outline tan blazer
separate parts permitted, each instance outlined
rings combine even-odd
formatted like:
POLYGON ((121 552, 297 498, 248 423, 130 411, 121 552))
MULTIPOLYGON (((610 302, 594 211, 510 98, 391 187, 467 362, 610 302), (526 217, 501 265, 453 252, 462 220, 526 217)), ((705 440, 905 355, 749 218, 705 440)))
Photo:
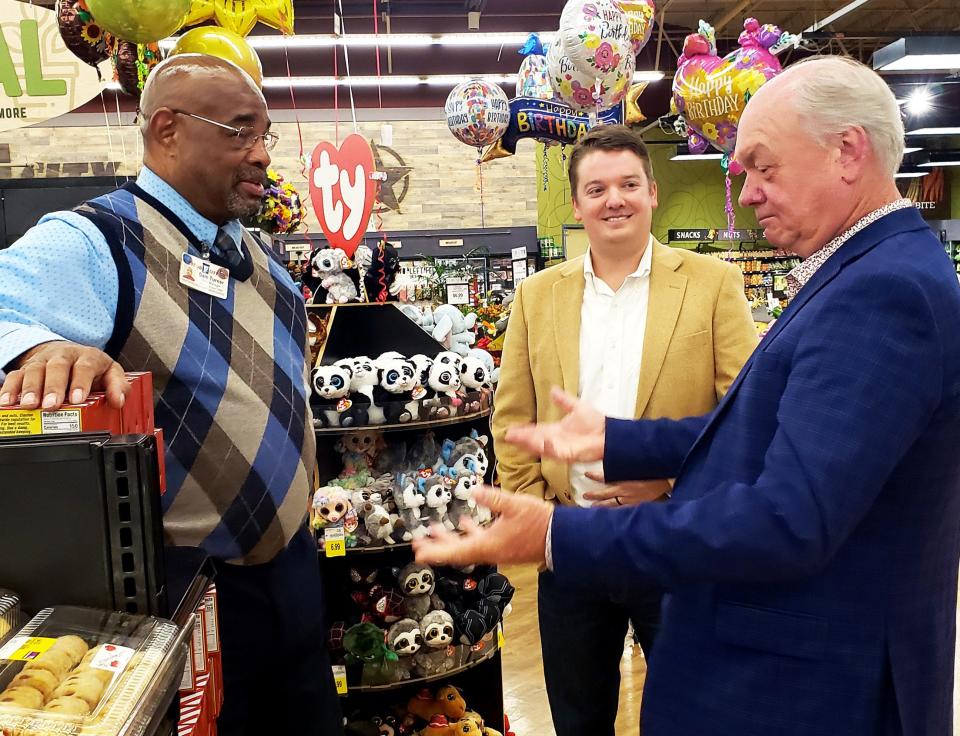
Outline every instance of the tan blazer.
MULTIPOLYGON (((664 246, 654 240, 651 267, 648 312, 635 415, 644 418, 678 418, 705 414, 715 407, 759 341, 745 296, 742 273, 735 265, 711 257, 664 246)), ((493 417, 493 431, 501 485, 506 490, 520 491, 573 504, 568 465, 545 459, 541 462, 503 441, 506 429, 517 424, 560 420, 561 412, 549 399, 550 388, 558 385, 571 394, 578 395, 581 308, 585 283, 582 256, 529 277, 518 287, 507 330, 493 417)))

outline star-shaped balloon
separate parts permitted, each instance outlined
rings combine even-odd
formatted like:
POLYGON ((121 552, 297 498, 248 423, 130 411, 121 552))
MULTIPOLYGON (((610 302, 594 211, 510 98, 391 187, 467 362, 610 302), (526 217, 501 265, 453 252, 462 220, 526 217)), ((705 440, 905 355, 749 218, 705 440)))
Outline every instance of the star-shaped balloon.
POLYGON ((647 83, 636 83, 630 87, 625 99, 625 123, 630 124, 634 124, 644 121, 646 118, 641 111, 638 103, 638 99, 647 86, 647 83))
POLYGON ((213 19, 218 25, 245 37, 258 21, 277 29, 287 35, 294 35, 294 19, 293 0, 193 0, 188 14, 182 26, 190 26, 213 19))

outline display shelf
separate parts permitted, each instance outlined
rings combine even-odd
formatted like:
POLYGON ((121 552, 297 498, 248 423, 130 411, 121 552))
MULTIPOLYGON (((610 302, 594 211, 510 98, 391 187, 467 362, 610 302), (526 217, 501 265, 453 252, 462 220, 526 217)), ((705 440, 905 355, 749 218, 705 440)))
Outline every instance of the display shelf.
POLYGON ((495 640, 489 646, 489 651, 476 659, 469 661, 460 667, 441 673, 421 678, 413 678, 383 685, 348 685, 348 691, 344 696, 354 693, 370 693, 396 691, 411 686, 420 686, 441 680, 445 680, 471 670, 493 659, 500 650, 495 640))
POLYGON ((458 424, 489 416, 492 412, 492 407, 477 412, 434 420, 411 422, 387 425, 366 425, 355 427, 317 427, 315 422, 315 435, 336 436, 364 431, 391 432, 410 430, 427 429, 458 424))

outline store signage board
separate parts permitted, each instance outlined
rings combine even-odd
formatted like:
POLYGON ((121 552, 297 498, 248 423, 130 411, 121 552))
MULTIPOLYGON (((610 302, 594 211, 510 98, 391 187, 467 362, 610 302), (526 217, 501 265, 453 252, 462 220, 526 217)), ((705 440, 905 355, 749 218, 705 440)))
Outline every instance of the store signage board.
POLYGON ((668 234, 668 242, 704 242, 727 241, 752 242, 763 238, 763 230, 736 229, 731 231, 721 229, 669 229, 668 234))
POLYGON ((306 241, 302 242, 288 242, 283 244, 287 253, 306 253, 311 251, 311 244, 306 241))
POLYGON ((523 260, 527 258, 527 250, 525 246, 519 246, 521 247, 512 248, 511 252, 513 260, 523 260))
POLYGON ((525 260, 521 260, 519 261, 513 261, 512 265, 513 267, 513 277, 514 287, 518 286, 528 275, 527 268, 527 264, 525 260))
POLYGON ((463 246, 463 239, 439 239, 438 243, 440 247, 458 247, 463 246))
MULTIPOLYGON (((60 37, 55 10, 13 0, 0 0, 0 132, 44 122, 71 111, 99 94, 102 86, 96 68, 83 62, 67 49, 60 37)), ((109 62, 103 62, 104 79, 110 79, 109 62)))

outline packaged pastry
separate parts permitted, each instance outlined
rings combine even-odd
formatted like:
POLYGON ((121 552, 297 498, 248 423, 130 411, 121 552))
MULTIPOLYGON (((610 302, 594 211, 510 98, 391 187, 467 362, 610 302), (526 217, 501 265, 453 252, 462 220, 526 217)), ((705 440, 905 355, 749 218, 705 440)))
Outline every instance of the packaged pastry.
POLYGON ((142 736, 153 713, 167 705, 175 692, 188 650, 186 642, 193 626, 181 629, 171 622, 152 617, 69 607, 44 610, 0 647, 0 734, 22 736, 142 736))

